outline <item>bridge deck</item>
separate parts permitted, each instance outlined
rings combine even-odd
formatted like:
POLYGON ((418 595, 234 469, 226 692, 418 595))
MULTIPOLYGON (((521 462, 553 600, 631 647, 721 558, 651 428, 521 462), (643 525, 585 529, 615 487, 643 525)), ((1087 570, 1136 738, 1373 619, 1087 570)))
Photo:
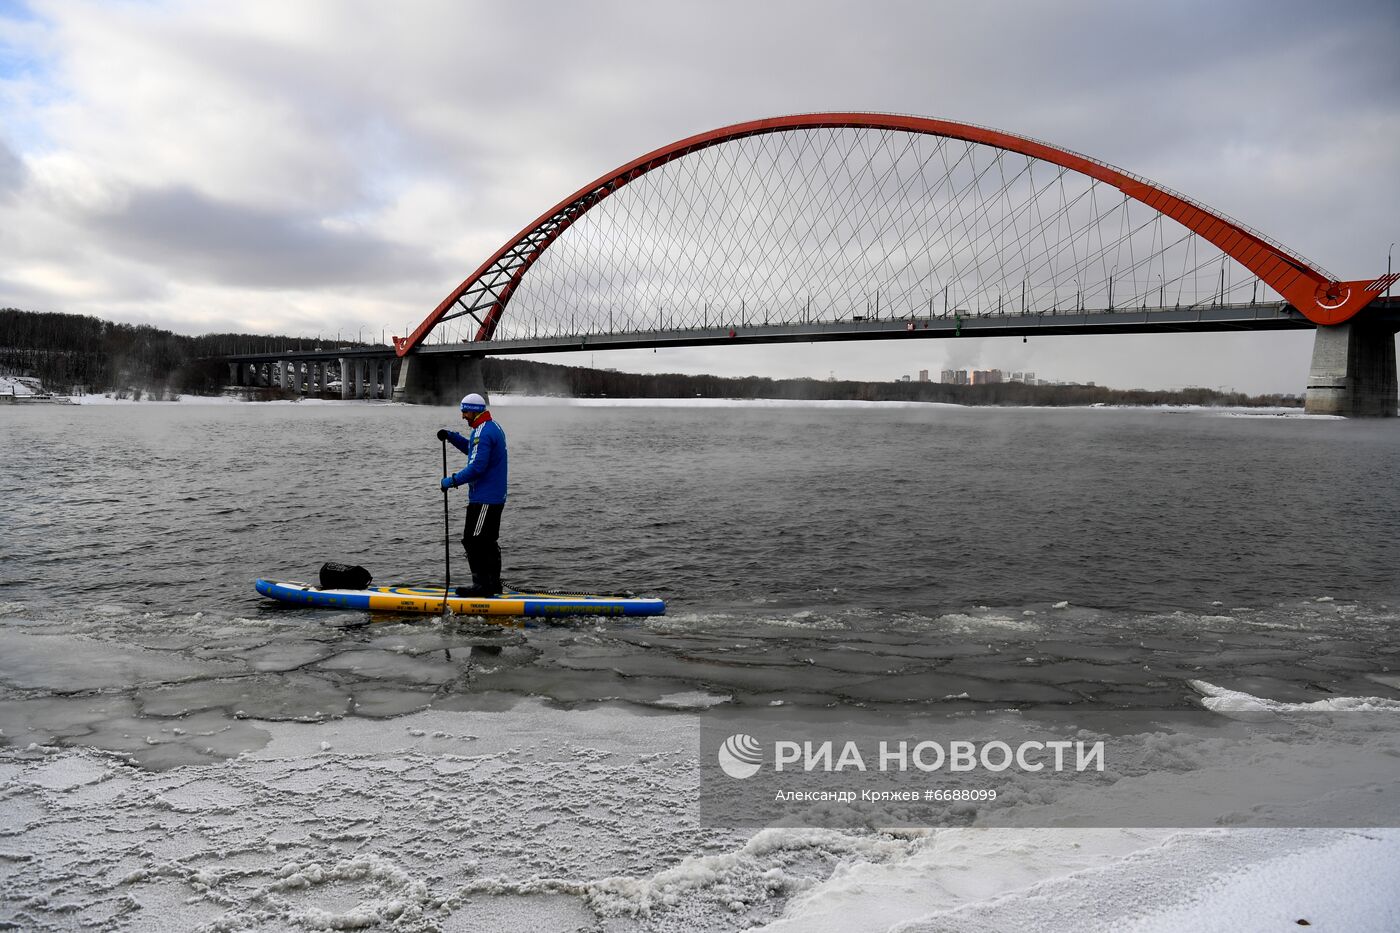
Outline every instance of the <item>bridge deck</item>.
MULTIPOLYGON (((1067 311, 1021 314, 962 315, 957 312, 929 317, 859 318, 801 323, 766 323, 753 319, 701 327, 610 333, 563 335, 476 343, 422 344, 414 352, 420 354, 518 355, 589 350, 916 338, 953 338, 1006 336, 1246 331, 1313 329, 1315 325, 1285 303, 1224 305, 1194 308, 1163 308, 1067 311)), ((387 348, 332 349, 228 356, 230 362, 264 362, 278 360, 325 360, 343 357, 382 356, 393 351, 387 348)))

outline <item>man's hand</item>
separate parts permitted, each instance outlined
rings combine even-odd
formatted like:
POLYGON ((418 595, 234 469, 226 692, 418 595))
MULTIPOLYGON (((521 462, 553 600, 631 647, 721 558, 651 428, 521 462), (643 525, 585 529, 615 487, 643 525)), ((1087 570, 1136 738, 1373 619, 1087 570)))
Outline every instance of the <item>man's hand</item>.
POLYGON ((447 441, 451 432, 445 429, 439 429, 437 432, 437 439, 440 441, 447 441))
POLYGON ((450 489, 454 488, 453 478, 450 475, 442 478, 440 482, 441 488, 444 492, 450 489))

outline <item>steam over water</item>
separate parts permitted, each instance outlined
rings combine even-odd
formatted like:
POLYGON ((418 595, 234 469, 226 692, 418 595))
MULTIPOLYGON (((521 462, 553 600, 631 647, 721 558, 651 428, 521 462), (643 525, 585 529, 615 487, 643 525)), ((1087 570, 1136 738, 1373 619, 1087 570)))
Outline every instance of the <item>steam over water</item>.
MULTIPOLYGON (((835 717, 845 710, 945 713, 1038 706, 1200 710, 1198 683, 1290 704, 1358 696, 1400 701, 1399 424, 1195 411, 953 409, 938 406, 590 405, 500 397, 493 411, 509 436, 511 491, 502 526, 505 578, 513 586, 635 592, 667 599, 664 618, 583 620, 527 628, 279 606, 253 592, 254 578, 313 580, 324 560, 364 564, 378 583, 441 583, 445 566, 439 427, 458 425, 454 411, 384 404, 110 405, 0 409, 0 755, 0 802, 17 828, 0 841, 1 928, 132 923, 120 899, 184 905, 183 923, 265 928, 424 920, 575 928, 624 915, 643 928, 724 928, 768 921, 844 860, 872 866, 914 857, 915 841, 835 834, 813 841, 705 830, 643 791, 654 784, 693 798, 693 745, 673 749, 671 733, 726 711, 783 706, 835 717), (72 870, 23 854, 113 814, 148 834, 120 859, 91 839, 78 843, 72 870), (373 772, 437 804, 370 831, 402 802, 373 772), (583 729, 590 765, 520 735, 568 736, 583 729), (575 797, 522 810, 517 791, 555 795, 573 786, 575 797), (315 831, 279 831, 302 820, 309 793, 317 802, 315 831), (608 756, 632 753, 646 770, 606 771, 608 756), (113 867, 96 889, 83 859, 113 867), (557 827, 579 820, 584 845, 557 827), (690 881, 719 874, 723 891, 690 881)), ((469 578, 459 540, 465 492, 450 499, 452 580, 469 578)), ((1134 850, 1122 839, 1094 850, 1110 860, 1134 850)))
MULTIPOLYGON (((150 673, 220 660, 209 702, 253 676, 281 688, 289 705, 324 693, 336 700, 285 715, 341 714, 364 706, 364 691, 411 691, 404 704, 506 693, 572 702, 613 698, 666 708, 677 695, 728 696, 735 702, 919 704, 965 694, 965 704, 1095 703, 1156 709, 1195 701, 1184 681, 1201 677, 1290 700, 1378 689, 1399 645, 1394 527, 1400 512, 1400 432, 1395 424, 1175 411, 958 409, 938 407, 619 407, 502 402, 495 410, 509 437, 512 487, 502 530, 506 580, 518 586, 632 591, 666 597, 669 615, 655 620, 584 621, 524 630, 276 606, 254 593, 255 577, 312 580, 325 559, 364 564, 380 583, 440 583, 445 569, 438 426, 454 426, 453 411, 390 405, 93 406, 6 411, 0 499, 7 551, 0 578, 14 667, 33 651, 35 667, 3 679, 19 688, 123 687, 119 676, 85 683, 121 652, 160 647, 150 673), (43 659, 46 634, 79 631, 94 655, 70 681, 43 659), (431 651, 451 643, 489 647, 489 667, 431 651), (386 637, 408 647, 391 654, 378 646, 386 637)), ((453 577, 469 578, 458 538, 465 495, 451 497, 453 577)))

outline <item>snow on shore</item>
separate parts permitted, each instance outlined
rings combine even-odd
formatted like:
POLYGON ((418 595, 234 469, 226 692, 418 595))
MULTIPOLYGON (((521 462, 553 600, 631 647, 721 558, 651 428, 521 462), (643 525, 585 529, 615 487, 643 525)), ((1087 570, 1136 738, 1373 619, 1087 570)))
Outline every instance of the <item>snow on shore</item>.
MULTIPOLYGON (((974 407, 952 403, 912 401, 818 400, 781 399, 687 398, 582 398, 494 393, 491 404, 504 408, 518 407, 685 408, 725 408, 729 407, 831 409, 963 409, 974 407)), ((282 399, 254 402, 231 395, 178 395, 174 399, 158 402, 148 399, 118 398, 109 393, 71 396, 72 402, 83 405, 137 405, 178 403, 188 405, 256 404, 261 406, 312 405, 378 405, 395 404, 384 400, 353 400, 306 398, 282 399)), ((1179 405, 1145 406, 1111 406, 1100 404, 1083 406, 995 406, 999 408, 1031 408, 1044 411, 1127 410, 1170 412, 1199 412, 1241 417, 1303 417, 1305 412, 1298 408, 1189 406, 1179 405)), ((20 381, 12 377, 0 377, 0 395, 11 394, 11 385, 17 395, 35 395, 37 380, 20 381)))
POLYGON ((0 376, 0 395, 31 396, 43 394, 43 389, 37 380, 25 377, 0 376))
POLYGON ((0 399, 8 403, 14 401, 48 403, 69 403, 67 396, 56 395, 46 389, 40 380, 32 377, 16 376, 0 376, 0 399))
MULTIPOLYGON (((733 830, 699 826, 695 809, 699 713, 647 714, 608 706, 568 712, 529 700, 502 711, 435 709, 386 720, 351 718, 314 723, 256 721, 266 743, 231 760, 152 772, 130 767, 121 756, 81 747, 0 748, 0 927, 41 931, 75 929, 310 929, 463 930, 477 928, 651 930, 766 929, 778 931, 1177 930, 1293 929, 1300 919, 1321 930, 1376 931, 1400 929, 1400 899, 1392 872, 1400 860, 1400 831, 1319 829, 949 829, 876 832, 823 829, 733 830)), ((161 720, 131 720, 130 730, 159 729, 161 720)))

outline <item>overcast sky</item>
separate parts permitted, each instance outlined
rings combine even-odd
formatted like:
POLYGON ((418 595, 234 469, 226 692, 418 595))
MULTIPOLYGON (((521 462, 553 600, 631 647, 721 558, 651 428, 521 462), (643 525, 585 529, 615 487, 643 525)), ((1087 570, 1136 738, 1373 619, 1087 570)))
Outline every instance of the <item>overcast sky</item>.
MULTIPOLYGON (((1400 236, 1400 4, 1331 2, 820 2, 357 2, 0 2, 0 306, 79 313, 197 333, 232 330, 310 335, 405 333, 511 235, 573 190, 648 150, 703 130, 758 117, 824 110, 896 111, 987 125, 1052 142, 1152 178, 1245 222, 1346 279, 1384 273, 1389 245, 1400 236)), ((948 366, 1034 370, 1043 377, 1124 386, 1224 385, 1254 392, 1303 390, 1312 334, 1271 334, 907 341, 597 354, 594 365, 636 370, 887 379, 948 366)))

